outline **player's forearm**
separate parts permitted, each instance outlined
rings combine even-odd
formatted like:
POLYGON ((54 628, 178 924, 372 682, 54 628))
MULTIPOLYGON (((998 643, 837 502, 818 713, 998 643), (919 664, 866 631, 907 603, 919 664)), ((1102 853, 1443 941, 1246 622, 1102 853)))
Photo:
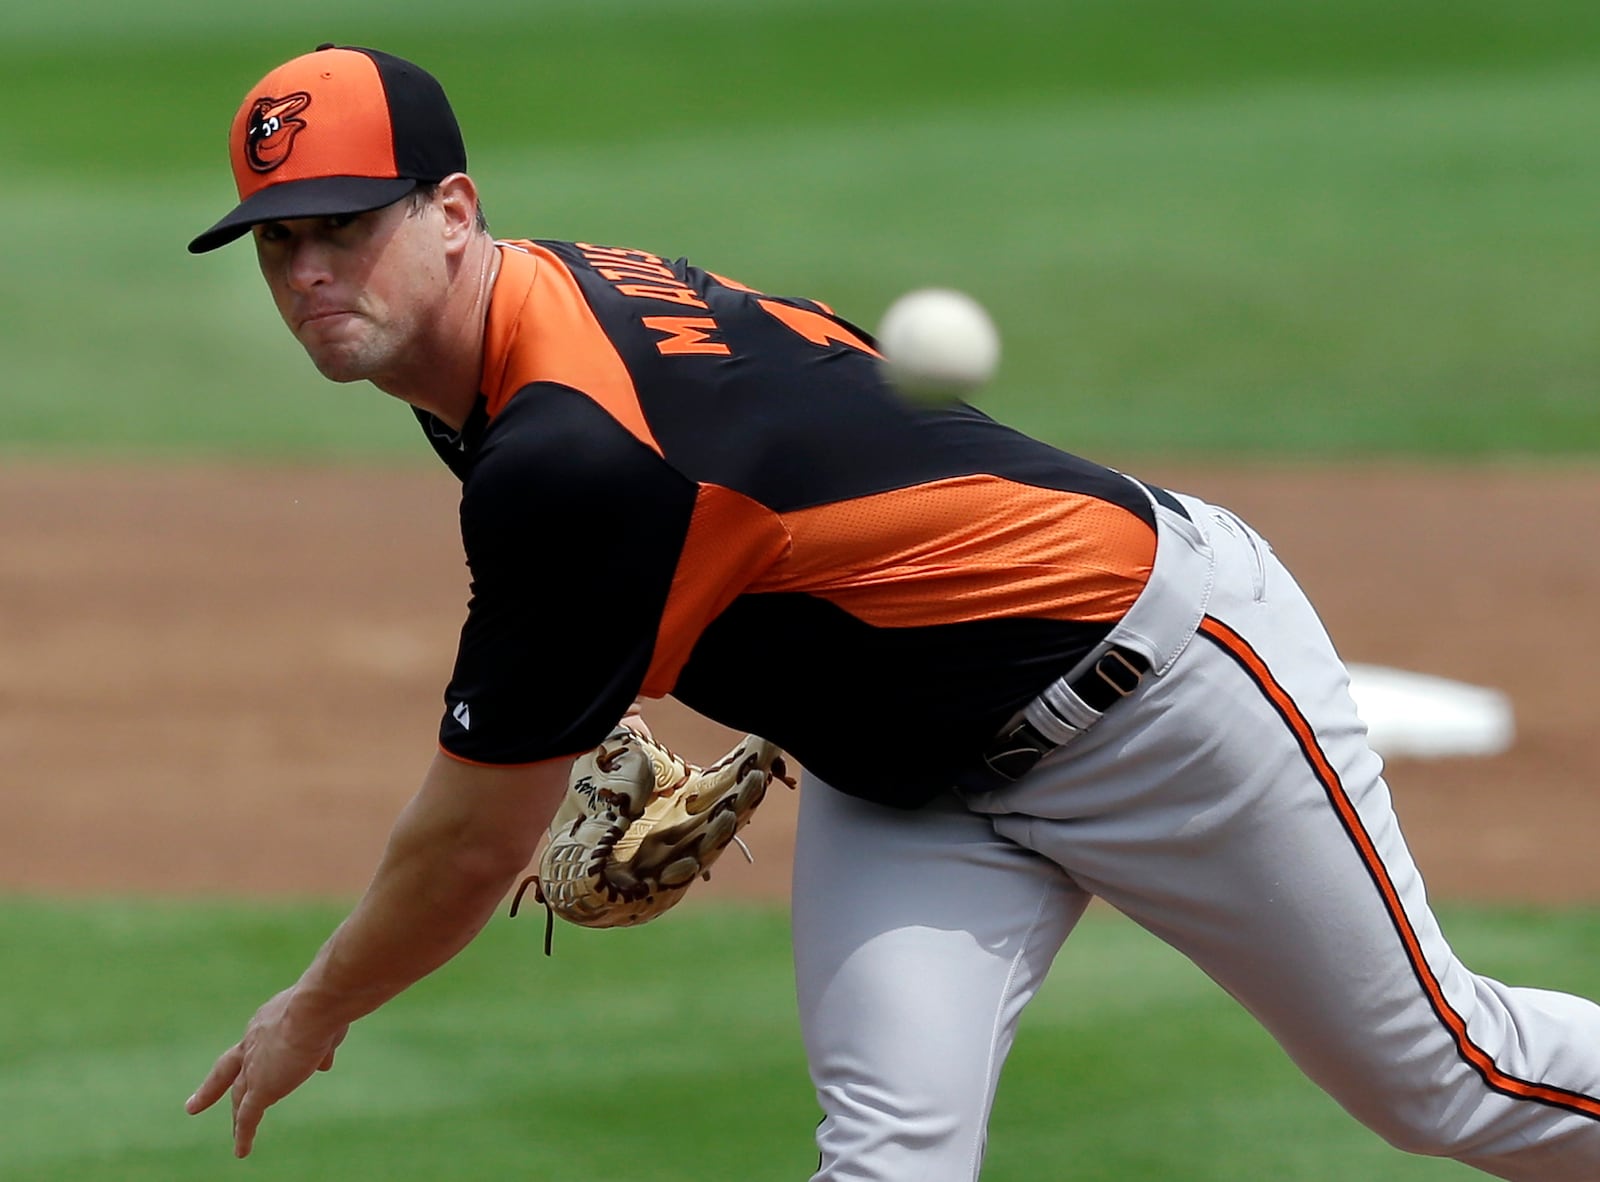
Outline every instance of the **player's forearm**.
POLYGON ((366 1015, 448 961, 472 940, 493 915, 519 871, 525 867, 556 803, 555 787, 564 782, 564 774, 534 775, 524 784, 516 777, 531 769, 472 769, 442 758, 397 821, 374 877, 362 900, 322 948, 297 985, 294 1009, 307 1024, 338 1027, 366 1015))
POLYGON ((299 984, 300 1008, 312 1008, 330 1025, 348 1023, 374 1010, 451 959, 474 938, 491 917, 518 867, 503 866, 493 871, 469 850, 436 851, 412 844, 407 848, 390 848, 360 904, 338 928, 303 975, 299 984))

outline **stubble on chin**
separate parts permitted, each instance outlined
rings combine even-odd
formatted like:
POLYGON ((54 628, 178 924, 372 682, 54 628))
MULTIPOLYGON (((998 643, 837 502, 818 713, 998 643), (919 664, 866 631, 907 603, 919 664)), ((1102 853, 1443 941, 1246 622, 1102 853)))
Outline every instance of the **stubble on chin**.
POLYGON ((302 337, 300 343, 314 366, 325 379, 338 383, 347 383, 371 379, 385 367, 388 357, 382 342, 373 338, 371 325, 367 325, 364 332, 337 340, 319 340, 312 336, 302 337))
POLYGON ((364 380, 368 375, 364 370, 340 362, 323 359, 313 356, 311 359, 315 367, 324 379, 339 384, 346 384, 364 380))
POLYGON ((317 348, 305 346, 305 351, 312 364, 324 379, 337 383, 348 383, 363 379, 366 375, 366 367, 359 358, 352 356, 347 349, 317 348))

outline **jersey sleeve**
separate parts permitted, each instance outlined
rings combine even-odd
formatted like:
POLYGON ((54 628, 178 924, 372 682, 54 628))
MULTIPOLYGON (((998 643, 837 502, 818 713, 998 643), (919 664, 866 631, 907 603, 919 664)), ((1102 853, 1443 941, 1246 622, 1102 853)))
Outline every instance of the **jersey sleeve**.
POLYGON ((489 426, 463 487, 460 527, 471 576, 471 596, 441 724, 440 745, 447 754, 466 761, 495 765, 525 764, 587 750, 601 742, 637 695, 647 670, 695 500, 695 486, 593 403, 570 388, 542 382, 518 392, 489 426))

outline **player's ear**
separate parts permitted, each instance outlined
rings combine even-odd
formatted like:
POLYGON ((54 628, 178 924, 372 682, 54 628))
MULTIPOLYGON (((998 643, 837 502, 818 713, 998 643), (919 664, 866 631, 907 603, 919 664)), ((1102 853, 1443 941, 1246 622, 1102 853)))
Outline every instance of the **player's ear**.
POLYGON ((465 245, 477 228, 479 200, 475 183, 465 173, 453 173, 439 182, 435 197, 443 216, 447 242, 453 245, 465 245))

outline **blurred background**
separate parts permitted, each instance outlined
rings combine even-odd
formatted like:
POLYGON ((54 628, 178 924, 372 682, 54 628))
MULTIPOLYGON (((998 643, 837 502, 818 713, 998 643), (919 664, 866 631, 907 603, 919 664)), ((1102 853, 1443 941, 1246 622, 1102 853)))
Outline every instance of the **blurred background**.
MULTIPOLYGON (((271 67, 324 41, 371 46, 420 62, 450 92, 495 232, 644 247, 772 291, 819 298, 869 330, 896 294, 928 283, 965 288, 987 304, 1005 337, 1001 374, 978 404, 1057 445, 1230 504, 1265 529, 1317 599, 1347 655, 1497 686, 1517 707, 1517 744, 1504 757, 1392 767, 1400 813, 1457 941, 1478 969, 1519 981, 1600 994, 1600 871, 1582 844, 1592 832, 1596 547, 1600 492, 1600 7, 1587 0, 679 0, 281 1, 268 9, 195 0, 11 0, 0 17, 0 580, 0 1174, 10 1180, 411 1177, 803 1178, 815 1119, 792 1013, 782 892, 789 800, 751 827, 757 867, 720 870, 701 898, 639 933, 557 932, 555 959, 538 956, 541 916, 498 923, 458 962, 358 1028, 337 1070, 274 1112, 247 1167, 228 1161, 225 1116, 183 1117, 181 1102, 261 999, 291 981, 354 896, 428 757, 465 592, 450 479, 418 437, 409 413, 375 390, 323 383, 278 322, 246 244, 194 259, 183 246, 233 204, 226 131, 244 91, 271 67), (634 1109, 628 1131, 599 1113, 634 1109)), ((1028 1018, 997 1103, 987 1179, 1466 1179, 1464 1168, 1400 1158, 1301 1081, 1268 1039, 1186 963, 1113 916, 1091 915, 1028 1018)), ((705 758, 724 736, 668 705, 666 730, 705 758)))
POLYGON ((497 233, 625 243, 692 258, 775 291, 813 292, 868 327, 901 289, 938 280, 971 288, 1005 328, 1005 373, 989 399, 997 412, 1093 454, 1162 451, 1336 455, 1587 454, 1599 443, 1596 254, 1599 9, 1580 0, 1309 0, 1289 6, 1264 0, 921 0, 691 0, 668 7, 642 0, 460 0, 453 4, 281 1, 269 16, 236 4, 17 1, 0 20, 5 87, 5 341, 9 383, 0 433, 9 448, 417 455, 407 421, 354 398, 329 399, 273 322, 246 246, 198 261, 181 247, 232 203, 224 137, 243 91, 270 66, 326 40, 380 46, 428 65, 451 92, 497 233))

